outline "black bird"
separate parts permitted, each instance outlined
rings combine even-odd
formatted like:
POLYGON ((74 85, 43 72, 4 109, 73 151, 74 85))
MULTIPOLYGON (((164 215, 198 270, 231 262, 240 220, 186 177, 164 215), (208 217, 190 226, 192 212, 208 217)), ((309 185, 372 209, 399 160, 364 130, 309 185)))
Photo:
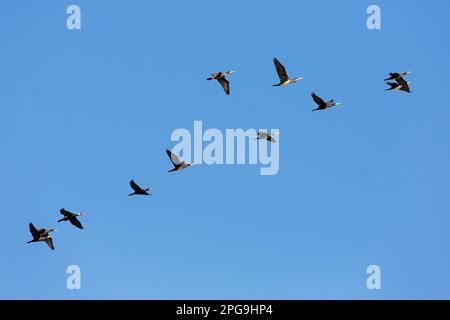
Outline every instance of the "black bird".
POLYGON ((60 208, 60 213, 65 217, 57 221, 59 223, 65 221, 70 221, 72 225, 73 225, 80 229, 83 229, 81 222, 76 218, 85 215, 87 214, 85 213, 80 213, 76 214, 66 210, 63 207, 61 210, 60 208))
POLYGON ((134 192, 130 194, 129 195, 129 196, 136 195, 144 195, 148 196, 152 194, 147 193, 152 189, 150 188, 143 189, 138 185, 136 184, 134 180, 131 180, 130 183, 131 188, 135 191, 134 192))
POLYGON ((394 73, 389 73, 389 78, 384 79, 384 81, 397 80, 404 77, 409 74, 411 73, 411 71, 407 71, 407 72, 400 73, 392 72, 394 73))
POLYGON ((286 86, 290 84, 291 84, 303 79, 301 77, 297 77, 291 80, 287 74, 285 67, 281 64, 277 58, 274 58, 273 61, 275 65, 278 76, 280 80, 281 81, 277 84, 272 85, 275 86, 286 86))
POLYGON ((179 171, 187 168, 191 166, 192 166, 192 164, 182 161, 173 153, 169 150, 166 150, 166 152, 168 156, 174 167, 174 168, 168 171, 169 172, 179 171))
POLYGON ((399 90, 404 91, 410 93, 411 93, 409 86, 411 83, 406 81, 402 78, 395 80, 397 82, 387 82, 386 84, 390 86, 391 87, 387 89, 384 91, 399 90))
POLYGON ((36 229, 32 223, 29 224, 29 229, 33 238, 34 239, 29 241, 26 243, 38 242, 42 242, 40 241, 46 242, 49 247, 53 250, 55 249, 52 238, 49 234, 49 232, 53 232, 58 230, 54 229, 43 229, 45 228, 40 229, 36 229))
POLYGON ((207 78, 208 81, 213 80, 217 80, 223 88, 226 94, 229 95, 230 93, 230 87, 229 82, 225 77, 233 73, 235 73, 235 71, 229 71, 225 72, 217 72, 212 74, 210 78, 207 78))
POLYGON ((313 99, 318 106, 319 107, 311 111, 324 110, 328 108, 338 106, 342 103, 334 102, 334 99, 329 100, 331 101, 326 102, 321 98, 319 97, 313 92, 311 95, 313 99))

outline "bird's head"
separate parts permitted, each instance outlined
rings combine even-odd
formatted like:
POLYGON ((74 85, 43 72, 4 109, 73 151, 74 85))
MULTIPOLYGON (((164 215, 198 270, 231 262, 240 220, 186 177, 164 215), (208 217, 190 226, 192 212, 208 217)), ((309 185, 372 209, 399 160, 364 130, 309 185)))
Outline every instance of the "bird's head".
POLYGON ((56 232, 59 230, 55 229, 49 229, 48 232, 56 232))
POLYGON ((303 78, 301 77, 297 77, 292 80, 297 81, 303 80, 303 78))
POLYGON ((237 71, 232 70, 230 71, 228 71, 227 74, 229 75, 234 73, 237 71))
POLYGON ((340 102, 336 102, 335 105, 336 106, 342 105, 341 104, 340 102))

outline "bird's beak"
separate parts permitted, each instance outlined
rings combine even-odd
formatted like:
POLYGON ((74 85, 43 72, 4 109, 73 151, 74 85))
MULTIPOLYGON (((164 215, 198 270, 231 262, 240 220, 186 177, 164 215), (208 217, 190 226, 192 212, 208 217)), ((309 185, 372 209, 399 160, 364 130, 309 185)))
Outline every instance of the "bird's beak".
POLYGON ((341 105, 341 103, 337 102, 336 105, 337 106, 341 105))

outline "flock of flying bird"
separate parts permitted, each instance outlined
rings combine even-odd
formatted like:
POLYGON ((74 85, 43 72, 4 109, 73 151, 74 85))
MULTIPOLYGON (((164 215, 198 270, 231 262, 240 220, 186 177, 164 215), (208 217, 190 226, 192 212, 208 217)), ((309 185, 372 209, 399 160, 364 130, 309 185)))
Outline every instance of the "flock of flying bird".
MULTIPOLYGON (((411 71, 400 73, 389 73, 389 77, 384 80, 390 87, 384 91, 398 90, 411 93, 409 86, 412 82, 407 82, 404 77, 411 73, 411 71)), ((29 227, 33 239, 26 243, 41 242, 46 242, 49 247, 53 250, 55 249, 52 237, 49 233, 57 230, 44 228, 38 229, 30 222, 29 227)), ((276 57, 273 60, 279 79, 279 83, 272 85, 283 87, 297 82, 304 79, 300 77, 290 78, 287 73, 285 68, 276 57)), ((56 222, 64 222, 68 221, 77 228, 83 229, 82 223, 77 219, 87 213, 73 213, 63 208, 59 210, 63 217, 56 222)), ((207 80, 217 80, 228 96, 230 93, 230 84, 226 77, 236 72, 234 71, 218 72, 211 75, 207 80)), ((173 166, 168 172, 180 171, 191 166, 193 164, 182 161, 173 153, 169 150, 165 150, 173 166)), ((311 96, 313 100, 317 105, 317 108, 311 111, 323 110, 340 105, 340 103, 336 102, 332 99, 326 102, 313 92, 311 96)), ((132 179, 129 184, 133 191, 129 196, 139 195, 146 196, 151 195, 152 188, 142 188, 132 179)), ((262 139, 276 144, 275 134, 271 134, 264 132, 258 132, 257 139, 262 139)))
POLYGON ((388 81, 387 84, 391 87, 385 90, 386 91, 395 90, 399 90, 411 93, 409 85, 413 82, 407 82, 404 78, 404 77, 412 72, 408 71, 407 72, 401 73, 390 73, 388 78, 383 81, 388 81), (391 82, 389 81, 393 80, 396 82, 391 82))

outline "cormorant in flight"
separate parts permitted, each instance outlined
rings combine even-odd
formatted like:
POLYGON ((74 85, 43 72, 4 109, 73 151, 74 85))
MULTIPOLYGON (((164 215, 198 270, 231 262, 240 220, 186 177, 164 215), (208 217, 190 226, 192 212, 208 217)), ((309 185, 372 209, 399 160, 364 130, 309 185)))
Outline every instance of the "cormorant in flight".
POLYGON ((231 74, 236 72, 234 71, 228 71, 226 72, 217 72, 212 74, 210 78, 206 79, 209 81, 212 80, 217 80, 223 88, 226 94, 229 95, 230 93, 230 88, 229 81, 225 77, 231 74))
POLYGON ((40 229, 36 229, 32 223, 30 223, 29 226, 30 231, 33 238, 34 239, 29 241, 26 243, 41 242, 46 242, 49 247, 53 250, 55 249, 52 238, 49 234, 51 232, 58 231, 55 229, 43 229, 45 228, 40 229))
POLYGON ((280 80, 281 81, 277 84, 272 85, 275 86, 286 86, 288 85, 296 82, 303 79, 304 78, 298 77, 292 79, 291 80, 287 74, 285 67, 281 64, 277 58, 274 58, 273 61, 275 65, 278 76, 280 80))
POLYGON ((131 180, 130 183, 130 185, 134 192, 130 194, 129 195, 129 196, 138 195, 144 195, 148 196, 152 194, 147 193, 152 189, 150 188, 143 189, 137 184, 136 184, 134 180, 131 180))
POLYGON ((331 101, 325 102, 323 99, 318 96, 313 92, 311 95, 313 99, 318 106, 319 107, 311 111, 313 111, 324 110, 331 107, 335 107, 340 105, 342 103, 334 102, 334 99, 329 100, 331 101))
POLYGON ((166 150, 166 152, 168 156, 174 167, 174 168, 168 171, 168 172, 172 172, 182 170, 192 166, 192 164, 182 161, 173 153, 169 150, 166 150))
POLYGON ((80 213, 76 214, 66 210, 63 207, 61 210, 60 208, 60 213, 65 217, 57 221, 59 223, 65 221, 70 221, 72 225, 73 225, 80 229, 83 229, 81 222, 76 218, 85 215, 87 214, 85 213, 80 213))

